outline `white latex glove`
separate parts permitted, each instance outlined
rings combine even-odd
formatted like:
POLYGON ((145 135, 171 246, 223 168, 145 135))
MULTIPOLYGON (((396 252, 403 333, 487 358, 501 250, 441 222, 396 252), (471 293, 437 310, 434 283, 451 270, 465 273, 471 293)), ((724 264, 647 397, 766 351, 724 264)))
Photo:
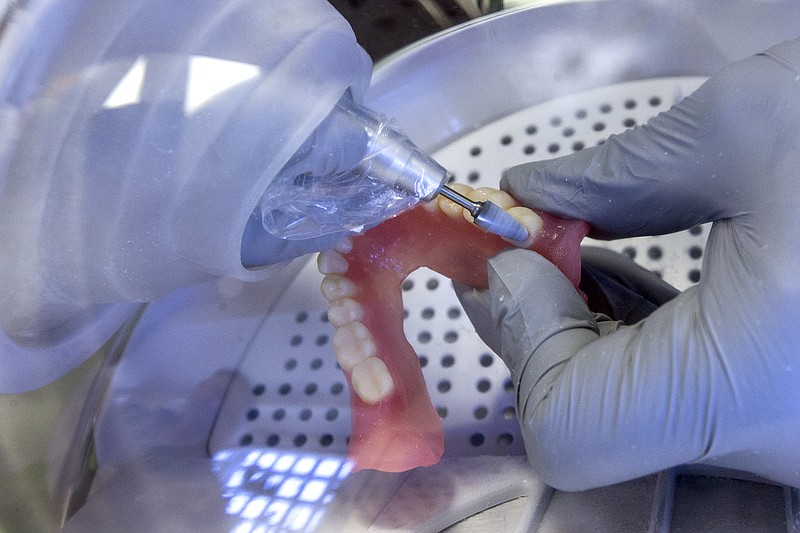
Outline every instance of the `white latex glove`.
POLYGON ((800 178, 800 40, 785 43, 726 68, 675 107, 645 125, 611 138, 604 145, 551 161, 527 164, 508 170, 500 185, 527 206, 591 222, 594 237, 612 238, 669 233, 713 220, 705 254, 702 281, 633 326, 599 321, 559 271, 536 253, 523 250, 507 251, 490 260, 488 292, 461 291, 461 300, 478 330, 509 366, 517 392, 517 408, 529 458, 544 480, 558 489, 579 490, 615 483, 686 463, 707 463, 754 473, 792 486, 800 486, 800 328, 800 293, 797 189, 800 178))

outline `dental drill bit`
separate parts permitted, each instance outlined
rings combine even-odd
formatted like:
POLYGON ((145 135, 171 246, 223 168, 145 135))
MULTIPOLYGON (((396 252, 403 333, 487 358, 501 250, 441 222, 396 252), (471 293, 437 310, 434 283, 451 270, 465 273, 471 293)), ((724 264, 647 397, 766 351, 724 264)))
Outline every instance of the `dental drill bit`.
POLYGON ((474 220, 474 224, 489 232, 516 242, 524 242, 529 236, 527 230, 516 220, 504 210, 490 201, 476 202, 471 200, 445 185, 443 185, 438 193, 469 211, 474 220))

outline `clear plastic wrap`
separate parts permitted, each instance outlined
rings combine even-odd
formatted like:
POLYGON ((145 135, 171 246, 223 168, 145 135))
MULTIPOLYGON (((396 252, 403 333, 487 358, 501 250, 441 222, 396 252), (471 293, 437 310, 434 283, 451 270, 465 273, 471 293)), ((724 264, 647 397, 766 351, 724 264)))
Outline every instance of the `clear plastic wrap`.
POLYGON ((359 232, 392 217, 424 200, 432 199, 448 178, 447 171, 426 154, 420 150, 385 117, 357 105, 346 94, 326 119, 270 184, 256 209, 265 230, 276 237, 301 240, 346 231, 359 232))
POLYGON ((375 179, 361 169, 354 169, 345 172, 323 176, 313 176, 306 174, 298 176, 283 176, 273 181, 260 205, 261 219, 265 229, 277 237, 289 239, 306 239, 346 231, 359 232, 416 205, 420 198, 404 191, 395 189, 375 179))

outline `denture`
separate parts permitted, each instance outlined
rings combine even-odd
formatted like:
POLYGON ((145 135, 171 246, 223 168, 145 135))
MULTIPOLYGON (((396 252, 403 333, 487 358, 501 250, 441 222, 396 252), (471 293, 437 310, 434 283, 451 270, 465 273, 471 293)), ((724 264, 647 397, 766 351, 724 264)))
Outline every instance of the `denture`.
POLYGON ((436 464, 444 452, 444 437, 441 420, 429 397, 417 355, 405 337, 403 326, 402 282, 412 271, 425 266, 455 281, 479 288, 487 287, 487 259, 512 246, 531 248, 555 264, 577 288, 580 274, 580 242, 588 231, 588 225, 580 221, 569 221, 522 207, 509 195, 496 189, 474 189, 455 183, 453 188, 475 200, 490 200, 505 209, 528 229, 530 236, 526 243, 510 243, 471 224, 469 214, 459 206, 444 198, 416 207, 318 255, 318 268, 324 276, 320 290, 329 303, 328 317, 335 330, 332 342, 337 359, 350 387, 352 426, 348 453, 356 470, 367 469, 395 472, 436 464))

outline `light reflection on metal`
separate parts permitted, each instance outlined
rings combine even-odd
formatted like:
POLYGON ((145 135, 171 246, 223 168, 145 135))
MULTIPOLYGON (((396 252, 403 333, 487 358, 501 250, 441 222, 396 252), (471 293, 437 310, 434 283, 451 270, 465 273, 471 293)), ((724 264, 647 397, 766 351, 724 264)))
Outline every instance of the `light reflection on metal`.
POLYGON ((303 532, 314 531, 341 482, 348 476, 353 466, 343 457, 292 452, 288 453, 272 450, 251 449, 227 450, 217 453, 213 459, 213 467, 223 491, 223 497, 227 500, 226 513, 243 519, 230 531, 234 533, 303 532))

